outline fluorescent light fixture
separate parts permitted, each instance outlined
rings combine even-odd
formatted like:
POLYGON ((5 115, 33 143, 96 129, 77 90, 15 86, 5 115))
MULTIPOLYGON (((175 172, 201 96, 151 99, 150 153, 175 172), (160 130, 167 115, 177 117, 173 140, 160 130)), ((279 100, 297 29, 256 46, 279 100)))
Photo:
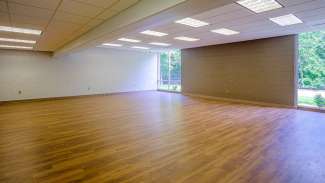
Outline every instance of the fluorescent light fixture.
POLYGON ((0 31, 10 32, 19 33, 30 34, 39 35, 43 32, 40 30, 28 29, 15 27, 1 26, 0 27, 0 31))
POLYGON ((158 31, 147 30, 140 33, 144 34, 154 36, 160 37, 168 35, 167 33, 158 32, 158 31))
POLYGON ((212 32, 225 35, 232 35, 239 34, 239 32, 225 28, 220 28, 222 29, 211 30, 211 32, 212 32))
POLYGON ((193 42, 193 41, 197 41, 200 39, 195 38, 185 37, 176 37, 173 39, 179 40, 193 42))
POLYGON ((134 46, 130 48, 141 49, 146 50, 151 49, 147 47, 135 46, 134 46))
POLYGON ((101 45, 106 46, 117 47, 121 47, 124 45, 118 44, 108 43, 104 43, 101 45))
POLYGON ((27 43, 34 44, 37 42, 33 40, 26 40, 16 39, 4 38, 0 38, 0 41, 9 42, 23 43, 27 43))
POLYGON ((159 46, 169 46, 172 44, 158 42, 152 42, 148 44, 159 46))
POLYGON ((174 22, 177 23, 190 26, 193 27, 200 27, 204 26, 209 25, 209 23, 194 19, 190 18, 186 18, 182 19, 174 22))
POLYGON ((121 38, 117 40, 128 42, 137 43, 142 41, 139 40, 131 39, 127 38, 121 38))
POLYGON ((297 24, 303 23, 303 21, 299 19, 299 18, 292 14, 288 14, 288 15, 281 16, 272 18, 270 18, 270 20, 277 24, 281 26, 285 26, 297 24))
POLYGON ((276 9, 284 7, 282 5, 275 0, 238 0, 237 3, 250 10, 256 13, 259 13, 276 9))
POLYGON ((0 48, 13 49, 33 49, 33 47, 21 46, 6 45, 0 45, 0 48))

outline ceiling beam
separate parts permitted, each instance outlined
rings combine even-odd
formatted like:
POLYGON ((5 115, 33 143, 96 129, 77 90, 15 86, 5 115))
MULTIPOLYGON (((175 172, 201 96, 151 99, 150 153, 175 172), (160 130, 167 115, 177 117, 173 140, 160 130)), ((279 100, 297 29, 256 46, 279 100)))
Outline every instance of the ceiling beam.
POLYGON ((126 10, 107 20, 95 28, 82 35, 78 38, 66 44, 54 52, 54 56, 59 56, 91 47, 97 46, 107 41, 113 41, 119 36, 130 32, 165 23, 189 16, 190 16, 231 3, 232 3, 232 0, 158 0, 139 0, 141 1, 126 10))

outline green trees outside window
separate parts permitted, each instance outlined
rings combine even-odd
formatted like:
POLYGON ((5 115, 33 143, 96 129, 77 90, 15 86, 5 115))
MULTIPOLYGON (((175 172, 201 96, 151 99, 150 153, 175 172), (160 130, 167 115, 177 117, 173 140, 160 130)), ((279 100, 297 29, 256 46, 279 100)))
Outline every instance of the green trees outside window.
POLYGON ((311 32, 303 33, 299 35, 299 52, 298 75, 298 84, 299 88, 298 95, 298 104, 307 106, 323 108, 325 103, 325 31, 320 31, 316 32, 311 32))
POLYGON ((176 91, 181 91, 181 54, 180 50, 176 50, 172 51, 160 53, 159 60, 159 74, 158 78, 159 78, 158 84, 158 88, 161 90, 176 91))

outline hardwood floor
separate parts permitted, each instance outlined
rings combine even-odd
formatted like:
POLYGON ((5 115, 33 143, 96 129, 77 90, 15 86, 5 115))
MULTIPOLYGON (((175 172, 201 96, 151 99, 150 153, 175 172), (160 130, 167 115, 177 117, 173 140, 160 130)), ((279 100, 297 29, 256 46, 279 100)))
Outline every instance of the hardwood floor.
POLYGON ((55 183, 76 182, 89 182, 93 183, 112 182, 136 182, 177 183, 181 182, 192 183, 214 183, 218 182, 235 183, 325 183, 325 114, 298 110, 262 107, 213 101, 187 97, 178 94, 158 92, 139 92, 126 94, 19 103, 0 104, 0 182, 10 183, 49 182, 55 183))

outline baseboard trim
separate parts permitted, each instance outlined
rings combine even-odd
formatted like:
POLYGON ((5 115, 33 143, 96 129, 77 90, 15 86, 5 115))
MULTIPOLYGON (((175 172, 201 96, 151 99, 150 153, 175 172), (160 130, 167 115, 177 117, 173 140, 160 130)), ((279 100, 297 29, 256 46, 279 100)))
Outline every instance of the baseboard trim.
POLYGON ((179 94, 182 92, 178 91, 173 91, 165 90, 157 89, 158 93, 159 92, 174 93, 179 94))
POLYGON ((314 107, 299 106, 298 107, 297 109, 305 111, 316 112, 325 113, 325 109, 322 109, 314 107))
POLYGON ((134 93, 143 92, 158 91, 156 90, 137 90, 139 91, 135 91, 117 92, 108 93, 92 94, 83 95, 69 96, 55 97, 39 98, 31 99, 27 99, 4 101, 0 101, 0 106, 1 104, 18 103, 26 103, 31 102, 44 101, 57 100, 70 99, 77 98, 92 97, 101 96, 118 95, 134 93))
POLYGON ((213 100, 226 102, 237 103, 253 105, 263 106, 265 107, 269 107, 284 108, 297 109, 297 107, 293 106, 286 105, 282 104, 271 103, 263 102, 254 101, 238 99, 234 99, 221 97, 209 96, 200 94, 196 94, 192 93, 182 92, 183 95, 187 96, 200 98, 213 100))

